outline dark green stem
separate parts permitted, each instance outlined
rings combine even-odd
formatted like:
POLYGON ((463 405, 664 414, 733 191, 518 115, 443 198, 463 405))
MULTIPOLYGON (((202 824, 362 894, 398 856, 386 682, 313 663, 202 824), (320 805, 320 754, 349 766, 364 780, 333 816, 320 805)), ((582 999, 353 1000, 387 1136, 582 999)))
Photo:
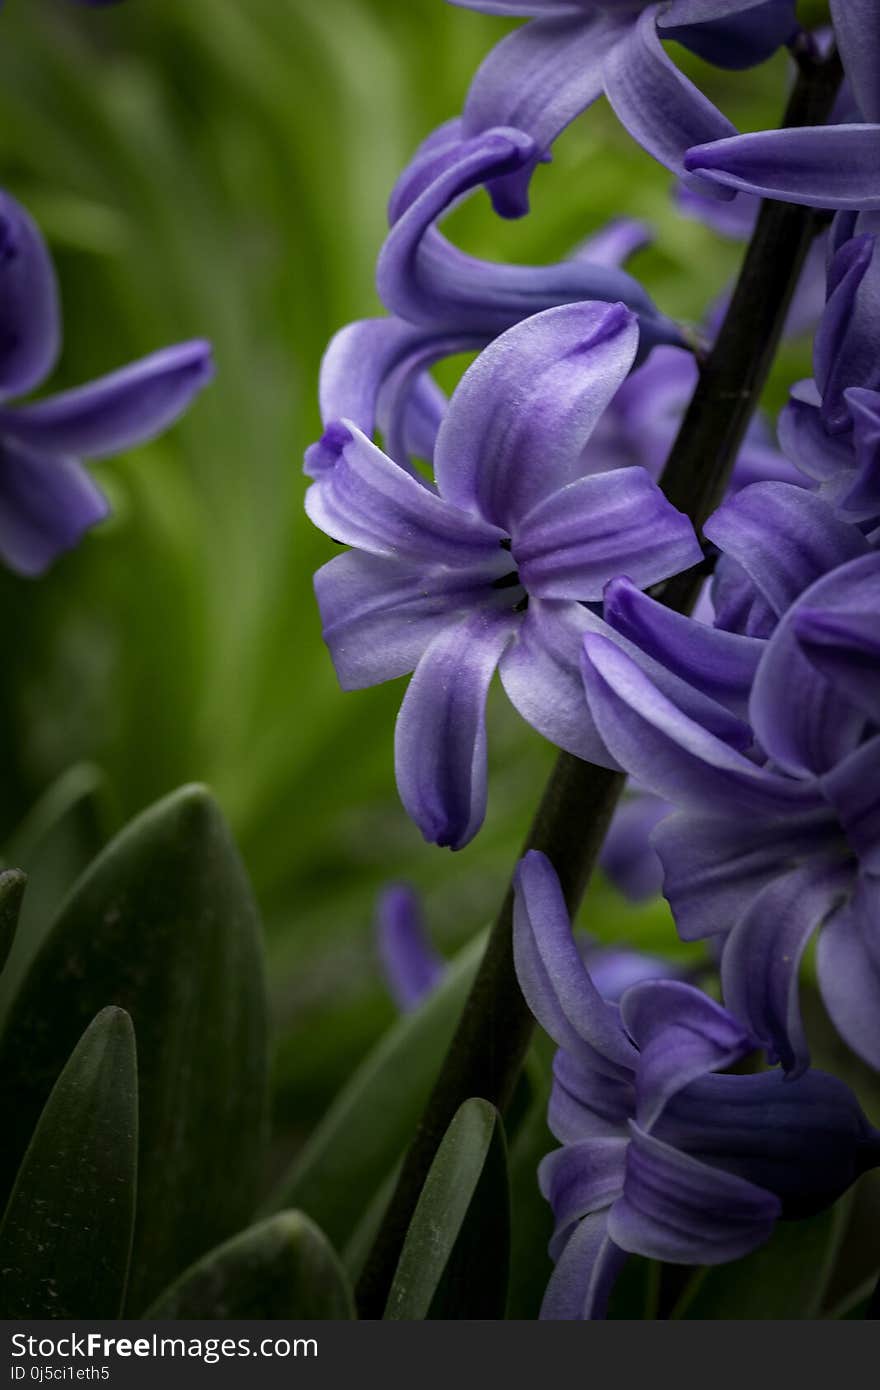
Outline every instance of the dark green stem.
MULTIPOLYGON (((723 494, 745 431, 763 389, 801 268, 817 225, 817 215, 808 209, 768 202, 762 209, 723 325, 705 364, 661 482, 668 497, 700 527, 723 494)), ((535 1026, 517 983, 512 952, 513 889, 509 886, 448 1052, 409 1151, 358 1288, 359 1313, 366 1318, 381 1318, 407 1228, 436 1150, 458 1107, 470 1096, 481 1096, 503 1109, 511 1095, 535 1026)), ((583 896, 623 784, 623 776, 560 753, 523 848, 543 850, 555 866, 572 914, 583 896)), ((828 118, 841 75, 836 59, 820 65, 805 55, 785 118, 785 125, 821 124, 828 118)), ((662 590, 663 601, 683 612, 691 607, 702 578, 698 569, 670 581, 662 590)))

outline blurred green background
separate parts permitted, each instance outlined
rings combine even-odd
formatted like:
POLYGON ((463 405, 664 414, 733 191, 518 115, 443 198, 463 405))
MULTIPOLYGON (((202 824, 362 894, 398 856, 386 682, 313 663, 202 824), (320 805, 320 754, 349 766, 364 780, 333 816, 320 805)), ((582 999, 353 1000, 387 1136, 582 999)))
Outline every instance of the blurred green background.
MULTIPOLYGON (((210 783, 231 820, 266 918, 278 1051, 278 1127, 287 1148, 313 1123, 346 1073, 393 1015, 376 964, 370 925, 375 891, 387 878, 409 878, 424 890, 437 942, 449 952, 492 915, 553 754, 495 694, 490 713, 491 794, 488 824, 473 845, 456 856, 425 846, 396 801, 391 733, 402 684, 351 695, 340 694, 321 641, 310 576, 332 549, 302 516, 301 453, 319 431, 315 384, 322 347, 344 321, 379 311, 372 280, 389 188, 420 138, 461 107, 471 73, 503 29, 500 22, 429 0, 134 0, 117 9, 90 12, 57 0, 7 0, 0 44, 0 181, 37 216, 57 257, 65 314, 65 346, 53 387, 84 380, 176 339, 203 334, 215 343, 218 377, 182 424, 159 443, 97 469, 115 515, 39 583, 0 578, 2 625, 0 836, 15 859, 45 855, 51 807, 21 819, 66 772, 52 799, 71 805, 78 843, 50 847, 57 860, 48 893, 61 891, 89 843, 174 786, 193 779, 210 783)), ((519 224, 500 223, 481 195, 453 215, 449 233, 476 254, 531 263, 556 258, 614 214, 646 217, 657 229, 657 246, 634 265, 666 312, 696 320, 736 267, 741 250, 672 212, 668 176, 628 140, 602 105, 572 127, 535 179, 532 217, 519 224)), ((700 71, 707 90, 743 129, 778 122, 786 59, 747 75, 700 71)), ((664 908, 630 909, 601 883, 592 892, 583 920, 597 936, 677 949, 664 908)), ((788 351, 770 392, 773 403, 809 364, 805 346, 788 351)))

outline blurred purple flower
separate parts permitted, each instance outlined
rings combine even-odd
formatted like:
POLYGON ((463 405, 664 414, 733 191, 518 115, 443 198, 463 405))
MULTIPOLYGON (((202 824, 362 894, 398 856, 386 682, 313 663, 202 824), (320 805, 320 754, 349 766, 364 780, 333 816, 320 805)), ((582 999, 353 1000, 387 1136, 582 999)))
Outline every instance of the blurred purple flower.
POLYGON ((880 210, 880 9, 875 0, 831 0, 831 15, 851 97, 856 105, 851 119, 836 119, 827 125, 763 131, 740 135, 730 131, 726 137, 712 136, 687 152, 683 167, 723 188, 825 209, 880 210))
POLYGON ((797 33, 794 0, 672 0, 666 4, 581 0, 451 0, 462 7, 530 20, 495 46, 476 73, 462 115, 461 134, 465 139, 495 126, 511 126, 523 131, 534 140, 534 154, 520 170, 494 179, 489 186, 498 213, 516 217, 528 210, 528 185, 535 165, 549 157, 549 150, 560 132, 604 93, 624 126, 655 158, 681 176, 686 149, 735 134, 734 127, 668 58, 660 38, 675 40, 716 65, 737 70, 760 62, 797 33))
POLYGON ((722 978, 726 1003, 791 1074, 801 1073, 810 1060, 798 1007, 798 971, 805 948, 819 926, 818 977, 827 1008, 844 1040, 873 1066, 880 1067, 880 775, 880 645, 876 616, 880 606, 880 556, 861 533, 815 495, 783 484, 756 484, 722 506, 706 524, 705 533, 738 568, 769 616, 761 637, 713 628, 673 614, 621 579, 606 588, 604 618, 616 641, 595 632, 585 635, 584 679, 594 722, 612 754, 646 788, 678 808, 652 834, 665 871, 664 888, 685 941, 716 934, 723 941, 722 978), (737 750, 665 692, 644 666, 646 656, 703 696, 749 719, 751 746, 737 750))
POLYGON ((107 516, 108 504, 79 460, 83 457, 100 458, 152 439, 180 415, 213 373, 209 344, 197 340, 168 348, 83 387, 31 403, 11 406, 8 399, 34 390, 51 371, 60 347, 60 318, 55 273, 43 237, 26 211, 8 195, 0 193, 0 556, 11 569, 27 577, 41 574, 61 553, 76 545, 86 530, 107 516))
POLYGON ((814 1070, 791 1082, 776 1071, 742 1075, 717 1075, 754 1050, 754 1040, 735 1018, 693 986, 669 980, 642 983, 625 990, 618 1009, 602 998, 575 945, 559 882, 547 858, 532 850, 519 865, 516 882, 514 949, 517 974, 526 999, 539 1022, 558 1044, 548 1121, 563 1146, 543 1159, 538 1178, 557 1220, 550 1252, 557 1264, 542 1305, 542 1319, 569 1320, 603 1318, 613 1285, 629 1253, 674 1263, 712 1265, 738 1259, 767 1241, 779 1217, 803 1217, 832 1204, 864 1171, 880 1163, 880 1133, 871 1127, 847 1085, 814 1070))
POLYGON ((379 895, 376 908, 376 938, 384 975, 395 1003, 402 1012, 412 1011, 437 987, 444 973, 445 963, 431 945, 426 926, 421 897, 411 886, 404 884, 387 885, 379 895))
POLYGON ((670 506, 642 468, 587 473, 583 450, 597 422, 632 365, 638 344, 638 321, 624 305, 585 303, 552 309, 527 319, 496 339, 464 374, 442 421, 435 448, 436 490, 394 463, 351 423, 341 422, 324 435, 338 456, 307 492, 306 509, 317 526, 354 550, 325 564, 314 580, 326 638, 342 688, 354 690, 415 671, 397 719, 395 747, 398 788, 405 807, 429 841, 459 849, 473 837, 483 820, 487 792, 485 702, 496 666, 511 702, 541 734, 580 757, 607 762, 607 755, 588 718, 578 671, 579 638, 594 619, 583 603, 599 601, 606 580, 624 568, 643 586, 700 562, 701 552, 689 520, 670 506))

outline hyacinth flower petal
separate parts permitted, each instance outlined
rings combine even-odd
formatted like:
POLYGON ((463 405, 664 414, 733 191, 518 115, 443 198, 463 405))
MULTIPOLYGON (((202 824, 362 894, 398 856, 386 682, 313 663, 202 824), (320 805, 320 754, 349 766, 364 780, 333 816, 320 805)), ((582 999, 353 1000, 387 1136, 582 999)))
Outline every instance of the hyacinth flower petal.
POLYGON ((746 713, 751 688, 764 645, 759 640, 693 622, 643 593, 626 577, 611 582, 605 589, 603 614, 608 624, 662 664, 677 672, 690 684, 738 713, 746 713))
POLYGON ((798 973, 803 954, 813 934, 838 905, 848 881, 848 872, 832 859, 822 857, 777 876, 756 899, 727 939, 722 960, 722 981, 726 1006, 738 1017, 743 1019, 761 1042, 790 1075, 799 1075, 809 1066, 809 1053, 801 1020, 798 998, 798 973))
POLYGON ((643 1129, 650 1130, 662 1113, 669 1099, 696 1078, 731 1065, 753 1049, 753 1040, 748 1031, 734 1020, 726 1010, 688 985, 672 980, 655 980, 629 988, 621 1002, 621 1018, 640 1053, 636 1076, 636 1121, 643 1129))
POLYGON ((851 443, 846 437, 829 435, 821 420, 821 399, 812 381, 804 381, 796 384, 792 389, 789 401, 780 413, 778 424, 778 437, 783 452, 793 460, 801 473, 818 483, 831 481, 851 465, 851 443))
MULTIPOLYGON (((644 793, 637 793, 622 800, 617 807, 599 856, 599 866, 621 894, 633 902, 641 902, 659 895, 662 889, 662 866, 650 842, 652 833, 660 821, 669 814, 670 808, 663 799, 644 793)), ((605 988, 601 988, 606 997, 612 997, 605 988)))
POLYGON ((783 129, 717 138, 689 149, 683 160, 685 169, 726 189, 822 209, 879 210, 880 206, 880 122, 783 129))
POLYGON ((829 268, 827 301, 814 345, 814 374, 821 397, 821 416, 827 432, 832 435, 848 431, 851 423, 846 401, 846 390, 854 385, 875 390, 880 384, 875 341, 877 316, 880 311, 880 260, 873 235, 851 237, 834 257, 829 268))
POLYGON ((744 69, 761 63, 794 37, 798 29, 794 0, 752 0, 724 5, 711 0, 674 0, 658 15, 657 24, 663 37, 676 40, 707 61, 728 69, 744 69))
POLYGON ((626 1254, 608 1238, 606 1210, 586 1216, 572 1233, 556 1264, 543 1300, 540 1315, 541 1320, 595 1320, 604 1318, 613 1287, 626 1261, 626 1254))
POLYGON ((851 487, 841 498, 841 506, 859 517, 874 517, 880 514, 880 392, 851 386, 845 393, 847 407, 853 422, 853 440, 855 459, 855 470, 851 487))
POLYGON ((30 404, 0 410, 0 432, 26 446, 53 454, 104 457, 152 440, 178 418, 214 374, 210 345, 200 339, 161 350, 87 385, 30 404))
POLYGON ((557 1042, 577 1055, 586 1045, 618 1065, 632 1065, 636 1054, 622 1029, 616 1013, 596 990, 572 935, 570 918, 556 873, 544 854, 530 850, 518 865, 515 877, 514 950, 517 972, 526 999, 542 1026, 557 1042))
POLYGON ((427 575, 424 566, 405 566, 396 559, 352 550, 335 557, 317 571, 314 581, 324 637, 330 651, 339 683, 344 690, 360 689, 401 676, 413 670, 428 645, 453 622, 476 608, 492 610, 491 589, 487 598, 485 572, 439 566, 427 575))
POLYGON ((703 555, 689 519, 672 508, 646 471, 635 466, 579 478, 537 503, 519 522, 512 552, 522 581, 529 592, 543 598, 600 601, 608 576, 626 567, 635 582, 646 587, 666 575, 689 568, 700 561, 703 555))
POLYGON ((505 652, 499 667, 499 674, 506 694, 523 719, 555 745, 587 761, 613 768, 618 766, 610 756, 587 713, 579 664, 580 641, 589 627, 592 615, 582 605, 531 598, 515 640, 505 652))
POLYGON ((24 208, 7 194, 0 192, 0 398, 22 394, 38 386, 54 365, 60 348, 60 316, 56 278, 47 246, 36 225, 24 208))
MULTIPOLYGON (((751 698, 751 721, 763 748, 784 768, 795 775, 826 773, 858 744, 864 730, 865 716, 859 704, 851 700, 846 686, 840 687, 822 674, 805 652, 798 635, 799 614, 821 609, 824 613, 875 612, 880 585, 880 557, 871 553, 839 566, 817 580, 784 615, 767 647, 757 671, 751 698)), ((861 658, 866 669, 870 663, 869 650, 861 658)), ((871 676, 863 688, 867 697, 871 676)))
POLYGON ((766 482, 753 485, 722 504, 706 523, 703 534, 742 567, 778 616, 784 614, 809 585, 835 567, 868 552, 868 544, 855 528, 842 520, 814 493, 782 483, 766 482))
POLYGON ((880 122, 880 83, 878 79, 878 55, 880 51, 880 12, 874 0, 829 0, 835 38, 842 58, 847 79, 864 120, 875 123, 880 122))
POLYGON ((720 804, 745 814, 780 818, 811 807, 815 799, 811 789, 762 769, 686 715, 659 691, 644 671, 609 639, 590 633, 584 639, 585 656, 582 668, 587 695, 594 721, 610 752, 650 790, 680 805, 689 805, 710 815, 720 804))
POLYGON ((76 546, 85 532, 109 515, 109 504, 77 459, 50 456, 27 448, 13 441, 4 441, 0 455, 0 557, 10 569, 23 576, 34 577, 44 573, 60 554, 76 546))
POLYGON ((416 564, 423 562, 475 564, 496 559, 504 533, 441 499, 423 483, 398 466, 352 424, 339 423, 334 434, 338 455, 336 466, 307 491, 305 507, 311 521, 335 539, 374 554, 392 556, 416 564))
POLYGON ((608 1213, 608 1235, 622 1250, 673 1263, 714 1265, 741 1258, 767 1241, 782 1210, 779 1198, 743 1178, 703 1162, 659 1140, 632 1123, 624 1192, 608 1213))
POLYGON ((446 0, 452 5, 483 13, 510 18, 555 17, 572 14, 583 13, 584 0, 446 0))
POLYGON ((593 429, 633 364, 638 343, 638 325, 635 316, 621 304, 587 303, 557 307, 528 320, 492 343, 466 372, 452 399, 437 440, 434 471, 441 494, 460 507, 474 510, 510 532, 532 506, 581 475, 581 453, 593 429))
POLYGON ((400 1009, 406 1012, 415 1009, 438 984, 445 970, 444 963, 431 946, 427 933, 419 895, 408 885, 394 883, 381 892, 376 909, 377 942, 385 976, 394 999, 400 1009))
MULTIPOLYGON (((849 612, 825 608, 804 603, 799 606, 793 622, 795 636, 799 646, 809 662, 871 719, 880 725, 880 632, 877 607, 849 612)), ((880 568, 875 575, 875 602, 880 599, 880 568)))
POLYGON ((606 95, 620 121, 638 143, 662 164, 681 177, 685 171, 685 156, 690 147, 721 141, 735 133, 735 128, 674 64, 664 50, 657 33, 658 6, 651 6, 643 12, 609 54, 604 63, 604 87, 606 95))
POLYGON ((651 838, 663 866, 663 890, 673 910, 679 935, 685 941, 696 941, 708 935, 724 935, 734 927, 765 887, 778 877, 780 864, 795 862, 806 850, 820 854, 836 831, 833 820, 827 811, 820 808, 811 815, 791 818, 774 823, 722 816, 717 805, 715 816, 679 811, 662 819, 651 838))
POLYGON ((458 849, 471 839, 485 817, 487 793, 485 706, 489 685, 502 652, 512 636, 516 621, 512 615, 476 612, 438 634, 421 658, 403 700, 395 728, 395 764, 397 783, 403 805, 429 842, 458 849))
MULTIPOLYGON (((822 791, 837 814, 846 836, 847 845, 856 853, 861 870, 870 874, 880 874, 880 798, 876 795, 880 777, 880 734, 875 733, 821 779, 822 791)), ((876 670, 871 675, 876 680, 876 670)))
POLYGON ((608 1207, 623 1191, 628 1138, 589 1138, 553 1151, 542 1160, 538 1172, 540 1190, 552 1206, 557 1223, 550 1247, 551 1258, 560 1253, 574 1224, 592 1213, 608 1207))
POLYGON ((589 300, 621 301, 639 313, 649 341, 682 342, 680 330, 661 315, 639 282, 608 259, 609 247, 600 245, 598 259, 590 258, 589 243, 569 259, 545 266, 498 264, 469 255, 450 243, 435 225, 456 201, 507 169, 521 167, 534 145, 519 129, 491 128, 473 137, 427 141, 398 183, 391 201, 392 225, 378 258, 377 288, 385 307, 412 324, 421 324, 438 332, 477 333, 489 339, 530 315, 559 304, 589 300))
POLYGON ((528 188, 533 169, 546 155, 558 135, 603 93, 603 62, 625 31, 627 20, 605 13, 586 14, 582 11, 568 16, 535 19, 510 34, 492 48, 475 75, 463 111, 463 133, 474 134, 494 126, 513 126, 528 133, 535 145, 533 160, 514 175, 494 180, 489 187, 497 213, 506 217, 519 217, 528 211, 528 188))
POLYGON ((860 879, 851 900, 840 909, 825 927, 819 940, 817 954, 817 968, 820 988, 826 1008, 839 1033, 854 1051, 876 1069, 880 1069, 880 1029, 877 1024, 880 1007, 880 949, 877 942, 877 925, 880 918, 880 876, 864 874, 860 879))
POLYGON ((655 235, 650 225, 636 218, 621 217, 613 219, 582 242, 575 252, 575 258, 611 268, 620 268, 635 254, 651 245, 655 235))

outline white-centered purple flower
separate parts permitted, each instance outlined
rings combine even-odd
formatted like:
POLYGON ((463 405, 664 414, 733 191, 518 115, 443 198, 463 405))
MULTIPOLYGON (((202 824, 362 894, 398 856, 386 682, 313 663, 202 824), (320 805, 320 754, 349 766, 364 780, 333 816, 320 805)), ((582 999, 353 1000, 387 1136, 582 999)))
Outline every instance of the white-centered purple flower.
MULTIPOLYGON (((436 225, 455 203, 487 182, 526 165, 534 150, 533 142, 517 130, 489 130, 467 141, 456 138, 454 123, 433 133, 401 176, 389 202, 390 231, 379 257, 377 283, 381 299, 394 317, 361 320, 346 326, 332 338, 322 362, 319 392, 324 427, 344 417, 370 436, 380 428, 386 452, 406 467, 413 455, 430 461, 447 399, 428 374, 432 366, 446 356, 483 349, 497 335, 532 314, 564 303, 600 300, 625 303, 640 316, 640 352, 645 355, 655 343, 683 343, 681 330, 658 310, 642 286, 622 268, 629 257, 651 240, 645 224, 622 218, 586 241, 571 258, 549 266, 498 264, 471 256, 450 243, 436 225)), ((314 477, 334 461, 334 450, 320 441, 308 450, 305 470, 314 477)))
POLYGON ((646 788, 678 809, 653 832, 665 873, 664 889, 684 940, 716 934, 723 943, 722 978, 726 1003, 790 1072, 797 1074, 809 1061, 798 1008, 798 973, 805 947, 819 926, 818 977, 825 1003, 841 1035, 868 1063, 880 1068, 880 627, 880 553, 817 495, 781 484, 757 484, 721 506, 704 531, 757 592, 766 618, 760 637, 711 627, 670 612, 621 579, 606 589, 604 616, 610 630, 702 695, 747 718, 752 742, 744 750, 730 746, 661 689, 642 664, 602 633, 585 636, 584 678, 593 718, 610 751, 646 788))
POLYGON ((515 882, 514 947, 517 975, 530 1009, 558 1046, 548 1121, 562 1147, 543 1159, 538 1177, 557 1219, 550 1253, 557 1263, 542 1306, 542 1319, 600 1319, 628 1253, 673 1263, 713 1265, 740 1258, 768 1240, 779 1217, 801 1218, 832 1204, 864 1171, 880 1163, 880 1134, 870 1126, 848 1086, 816 1070, 790 1082, 778 1071, 742 1075, 718 1074, 754 1050, 755 1040, 731 1014, 690 984, 667 980, 636 984, 623 993, 618 1009, 603 999, 575 943, 558 880, 548 859, 533 850, 521 861, 515 882))
POLYGON ((824 209, 880 210, 880 9, 875 0, 830 0, 834 30, 855 110, 825 125, 710 137, 687 152, 683 164, 688 171, 729 190, 740 190, 761 196, 824 209))
POLYGON ((667 3, 647 3, 643 0, 483 0, 451 0, 465 8, 530 20, 496 45, 476 73, 462 114, 461 133, 466 138, 494 126, 513 126, 532 136, 536 152, 525 167, 489 185, 497 211, 506 216, 518 216, 527 211, 529 178, 562 130, 604 93, 624 126, 645 149, 675 173, 685 174, 684 157, 688 147, 718 141, 735 133, 735 128, 677 68, 663 49, 661 38, 674 39, 720 67, 745 68, 762 61, 797 32, 794 0, 671 0, 667 3))
POLYGON ((60 554, 77 544, 85 531, 108 515, 107 502, 79 460, 114 454, 151 439, 172 423, 213 375, 210 346, 198 340, 168 348, 86 386, 31 403, 12 405, 11 399, 36 389, 53 368, 60 346, 60 317, 55 274, 45 241, 28 213, 7 194, 0 193, 0 558, 13 570, 28 577, 42 573, 60 554))
POLYGON ((583 454, 594 427, 634 363, 639 337, 636 316, 622 304, 586 303, 559 307, 533 316, 497 338, 464 374, 440 426, 434 452, 435 488, 392 461, 352 423, 342 421, 324 435, 337 457, 307 492, 306 509, 317 526, 353 550, 325 564, 314 579, 325 635, 343 689, 361 688, 414 671, 396 724, 396 777, 403 803, 428 840, 458 849, 472 839, 484 817, 487 792, 485 702, 495 668, 512 702, 526 720, 553 742, 588 760, 608 763, 608 755, 589 718, 578 673, 580 637, 597 620, 584 604, 598 602, 607 579, 625 570, 644 587, 699 562, 702 554, 692 527, 640 467, 588 473, 583 454))

